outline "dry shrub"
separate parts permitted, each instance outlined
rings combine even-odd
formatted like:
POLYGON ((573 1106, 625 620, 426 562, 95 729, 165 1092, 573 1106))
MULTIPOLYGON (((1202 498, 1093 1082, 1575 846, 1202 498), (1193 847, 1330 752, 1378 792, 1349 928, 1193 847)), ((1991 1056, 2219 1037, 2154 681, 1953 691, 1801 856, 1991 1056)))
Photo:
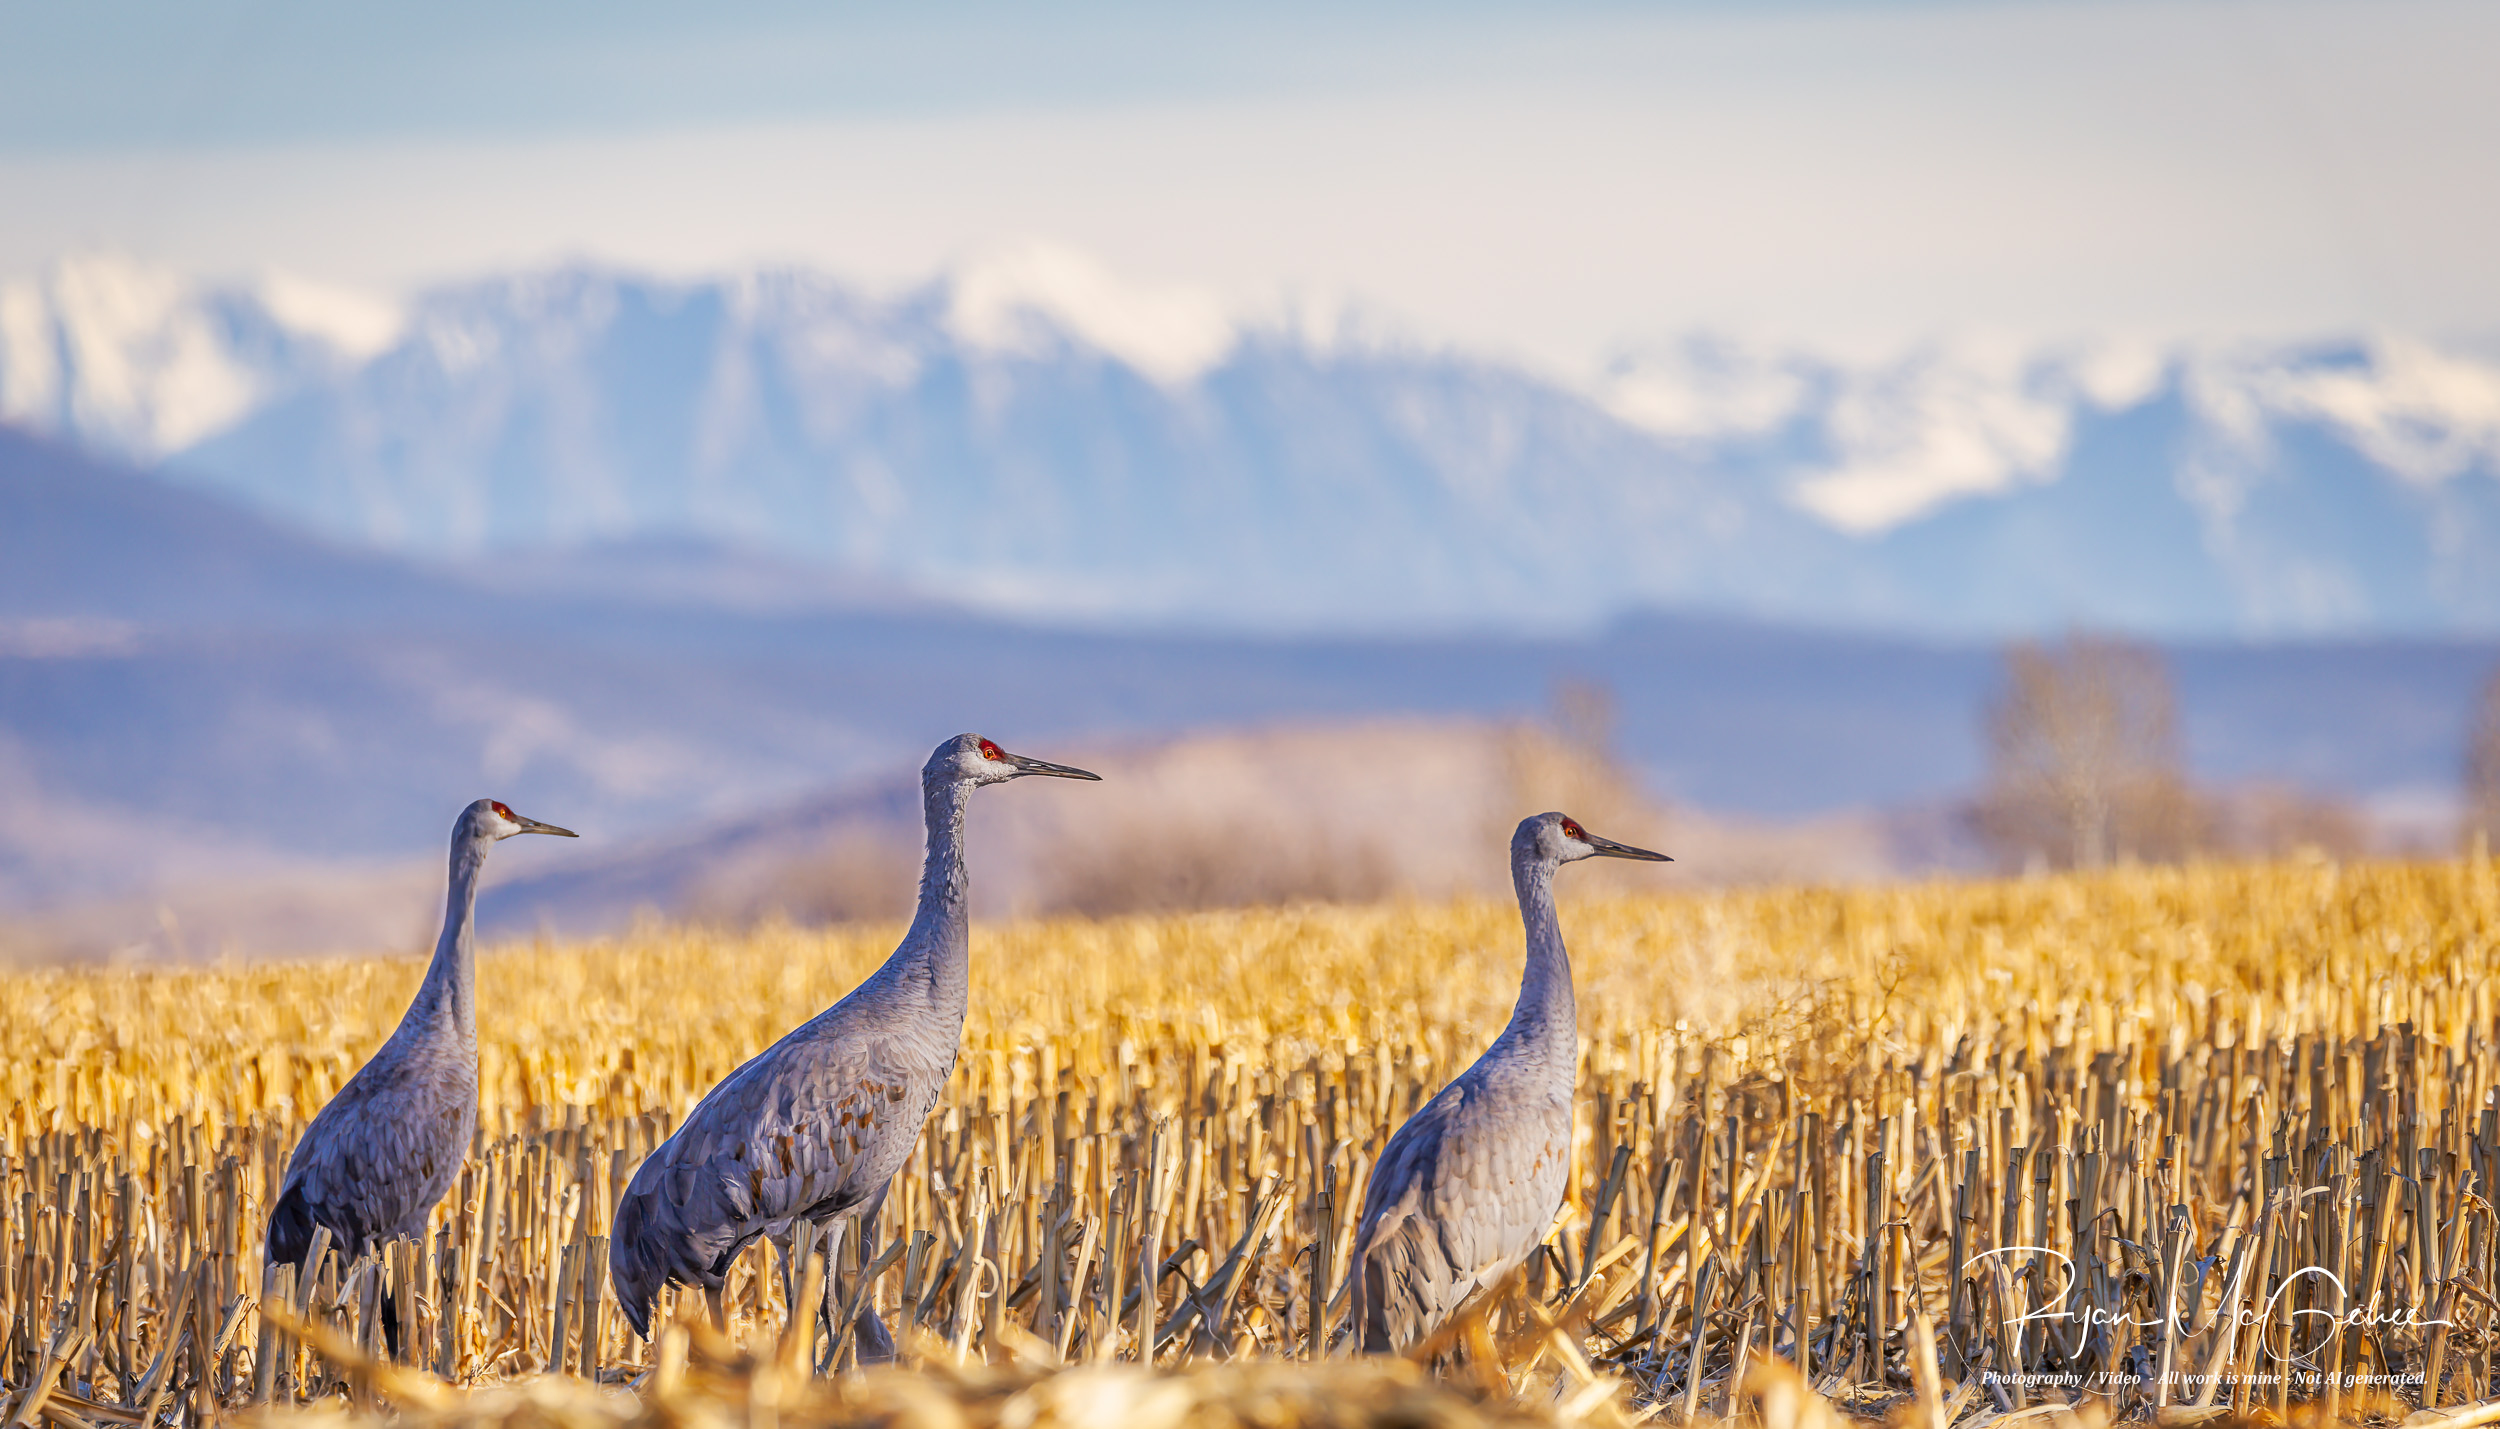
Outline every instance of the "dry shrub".
POLYGON ((1041 864, 1042 912, 1096 916, 1135 912, 1154 913, 1216 908, 1377 901, 1397 890, 1394 862, 1372 839, 1178 814, 1154 824, 1098 828, 1093 839, 1044 851, 1041 864))
MULTIPOLYGON (((1457 886, 1491 895, 1508 893, 1507 848, 1516 822, 1527 815, 1558 808, 1610 838, 1667 852, 1668 822, 1631 774, 1587 737, 1586 725, 1520 723, 1498 727, 1412 725, 1279 733, 1193 741, 1106 767, 1132 788, 1053 806, 1049 815, 1081 830, 1081 836, 1035 840, 1032 909, 1094 916, 1216 908, 1374 902, 1395 895, 1435 897, 1457 886), (1228 797, 1222 771, 1242 764, 1262 772, 1271 783, 1228 797), (1440 810, 1473 814, 1455 822, 1440 810)), ((1594 897, 1655 887, 1656 870, 1599 860, 1572 871, 1573 891, 1594 897)))
POLYGON ((742 925, 774 919, 810 924, 896 921, 909 914, 916 890, 921 849, 899 830, 872 825, 837 828, 800 857, 728 866, 714 871, 691 889, 684 914, 701 921, 742 925))
POLYGON ((2279 785, 2264 785, 2208 796, 2199 823, 2204 833, 2200 844, 2204 852, 2259 859, 2299 857, 2358 858, 2371 850, 2370 830, 2364 816, 2347 801, 2279 785))

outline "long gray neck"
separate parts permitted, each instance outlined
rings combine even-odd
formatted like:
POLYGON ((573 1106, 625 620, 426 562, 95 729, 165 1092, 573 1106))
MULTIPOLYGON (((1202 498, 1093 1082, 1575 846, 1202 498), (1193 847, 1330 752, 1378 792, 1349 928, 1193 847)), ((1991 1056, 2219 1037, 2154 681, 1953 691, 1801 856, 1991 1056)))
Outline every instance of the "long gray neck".
POLYGON ((474 1048, 476 1037, 475 996, 474 913, 478 882, 491 840, 470 836, 464 823, 452 842, 445 921, 427 974, 394 1040, 416 1029, 455 1035, 463 1045, 474 1048))
POLYGON ((1526 960, 1520 996, 1504 1037, 1529 1041, 1558 1055, 1567 1066, 1576 1052, 1576 1004, 1569 961, 1560 931, 1552 895, 1556 864, 1532 850, 1513 850, 1513 879, 1525 930, 1526 960))
POLYGON ((923 777, 923 795, 927 848, 915 915, 905 937, 876 977, 898 987, 924 991, 938 1008, 962 1014, 968 999, 968 877, 963 855, 964 820, 972 785, 962 779, 923 777))

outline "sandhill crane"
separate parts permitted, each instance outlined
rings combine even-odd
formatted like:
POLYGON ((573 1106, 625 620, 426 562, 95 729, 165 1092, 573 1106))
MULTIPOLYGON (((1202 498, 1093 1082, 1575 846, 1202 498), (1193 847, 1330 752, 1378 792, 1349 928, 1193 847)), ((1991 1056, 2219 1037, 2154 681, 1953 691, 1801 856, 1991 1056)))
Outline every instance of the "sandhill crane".
MULTIPOLYGON (((899 946, 880 968, 842 999, 734 1071, 702 1099, 680 1127, 637 1168, 617 1207, 609 1256, 616 1296, 637 1333, 646 1335, 657 1291, 669 1282, 703 1286, 717 1321, 723 1277, 740 1251, 759 1236, 772 1236, 781 1252, 785 1285, 794 1281, 790 1240, 797 1225, 858 1215, 860 1243, 870 1245, 889 1181, 907 1158, 955 1063, 968 1000, 967 874, 962 849, 966 805, 973 789, 1032 775, 1094 780, 1094 773, 1007 753, 989 740, 967 733, 939 745, 921 771, 927 849, 915 916, 899 946)), ((894 1342, 872 1308, 863 1307, 856 1326, 863 1359, 891 1359, 894 1342)))
POLYGON ((320 1111, 293 1150, 267 1229, 267 1254, 274 1263, 303 1263, 319 1227, 327 1227, 344 1257, 354 1258, 391 1239, 423 1237, 431 1210, 457 1177, 477 1123, 478 1091, 473 929, 478 880, 491 845, 524 832, 576 838, 574 832, 520 816, 498 800, 480 799, 465 808, 455 823, 451 841, 446 917, 431 964, 411 1005, 387 1042, 320 1111))
POLYGON ((1572 1140, 1577 1024, 1570 966, 1556 916, 1551 885, 1559 865, 1595 856, 1666 862, 1668 857, 1592 835, 1565 815, 1548 812, 1521 821, 1511 843, 1512 875, 1526 934, 1526 972, 1511 1020, 1489 1049, 1392 1135, 1370 1180, 1354 1242, 1353 1317, 1363 1350, 1397 1351, 1427 1336, 1478 1287, 1496 1284, 1533 1251, 1550 1226, 1566 1192, 1572 1140))

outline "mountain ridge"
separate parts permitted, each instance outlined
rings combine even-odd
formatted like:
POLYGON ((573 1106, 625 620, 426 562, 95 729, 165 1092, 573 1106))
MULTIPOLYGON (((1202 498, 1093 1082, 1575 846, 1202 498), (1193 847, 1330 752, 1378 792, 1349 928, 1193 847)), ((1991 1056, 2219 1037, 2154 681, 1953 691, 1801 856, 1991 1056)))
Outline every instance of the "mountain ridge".
POLYGON ((797 270, 666 281, 577 265, 432 288, 382 316, 272 287, 193 285, 93 264, 0 290, 0 416, 137 458, 342 541, 441 559, 668 538, 719 542, 990 614, 1059 623, 1276 632, 1583 631, 1647 607, 1974 639, 2106 625, 2169 638, 2500 631, 2500 360, 2400 339, 2293 344, 1936 345, 1858 366, 1797 352, 1696 340, 1624 361, 1577 387, 1461 351, 1249 323, 1061 261, 975 270, 883 294, 797 270))
MULTIPOLYGON (((246 912, 248 887, 370 888, 393 931, 418 924, 450 815, 483 793, 582 830, 582 847, 542 851, 547 878, 597 874, 576 893, 626 889, 667 853, 856 790, 906 781, 932 742, 969 726, 1036 751, 1231 742, 1394 722, 1415 730, 1422 766, 1449 759, 1433 729, 1501 730, 1546 718, 1549 695, 1567 682, 1611 692, 1617 750, 1644 790, 1697 820, 1856 821, 1858 844, 1900 814, 1945 830, 1982 773, 1981 713, 2002 677, 1993 646, 1659 612, 1619 618, 1594 635, 1276 636, 1064 629, 814 584, 737 552, 623 550, 591 579, 518 560, 443 568, 290 531, 235 503, 0 428, 0 913, 134 897, 110 925, 173 884, 216 894, 179 915, 201 937, 246 912)), ((2476 690, 2500 659, 2500 641, 2435 638, 2169 645, 2183 754, 2193 778, 2226 787, 2268 780, 2396 814, 2437 840, 2476 690)), ((343 938, 362 893, 302 906, 305 938, 343 938)), ((880 836, 883 854, 909 844, 907 828, 880 836)))

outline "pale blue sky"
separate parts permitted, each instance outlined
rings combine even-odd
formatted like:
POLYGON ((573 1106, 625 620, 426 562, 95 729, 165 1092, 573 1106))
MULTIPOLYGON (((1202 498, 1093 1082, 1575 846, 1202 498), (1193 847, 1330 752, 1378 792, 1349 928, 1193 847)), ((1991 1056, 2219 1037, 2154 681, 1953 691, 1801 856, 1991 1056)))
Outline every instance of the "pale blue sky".
POLYGON ((10 4, 0 5, 0 143, 22 152, 272 143, 306 139, 584 135, 835 117, 910 117, 1367 87, 1421 67, 1419 49, 1473 49, 1538 24, 1493 7, 1271 5, 1225 13, 1164 5, 945 4, 941 5, 557 3, 329 4, 300 0, 223 3, 10 4))
POLYGON ((1700 326, 1835 344, 1894 343, 1942 331, 2259 335, 2374 328, 2436 333, 2500 331, 2499 6, 2479 3, 1268 5, 1221 10, 1153 5, 153 4, 0 2, 0 277, 88 244, 221 274, 274 266, 351 284, 394 286, 580 256, 672 272, 793 261, 890 284, 1036 241, 1071 247, 1138 281, 1193 286, 1238 309, 1353 302, 1427 334, 1571 367, 1700 326))

